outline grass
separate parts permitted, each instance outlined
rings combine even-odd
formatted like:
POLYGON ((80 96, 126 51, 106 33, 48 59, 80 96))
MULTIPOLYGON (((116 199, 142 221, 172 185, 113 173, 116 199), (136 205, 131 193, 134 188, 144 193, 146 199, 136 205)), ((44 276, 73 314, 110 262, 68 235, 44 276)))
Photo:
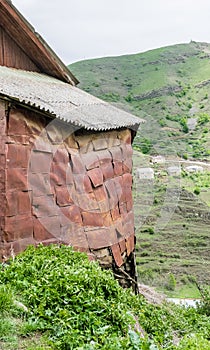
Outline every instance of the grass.
MULTIPOLYGON (((18 316, 14 317, 10 316, 11 315, 0 314, 0 349, 3 350, 52 350, 53 346, 49 344, 49 340, 41 335, 40 331, 36 331, 35 325, 31 328, 31 323, 23 320, 23 318, 18 316)), ((11 307, 14 308, 14 304, 11 304, 11 307)))
MULTIPOLYGON (((162 350, 188 350, 188 344, 192 342, 192 333, 198 350, 208 349, 209 343, 209 302, 207 291, 202 301, 201 307, 197 310, 192 308, 187 309, 166 303, 159 305, 149 304, 142 295, 135 295, 129 290, 122 289, 114 278, 111 272, 102 271, 96 262, 90 262, 85 254, 74 252, 68 246, 29 247, 0 271, 1 288, 0 293, 0 301, 6 300, 7 308, 0 310, 0 349, 5 350, 114 350, 162 350), (7 289, 11 295, 7 298, 7 289), (19 300, 19 304, 14 301, 19 300)), ((169 287, 174 287, 174 276, 170 274, 169 287)))
POLYGON ((173 291, 166 291, 165 289, 165 293, 166 293, 168 297, 179 298, 186 298, 186 296, 190 299, 200 299, 201 297, 201 295, 195 284, 187 282, 189 283, 185 284, 175 287, 177 288, 173 291))

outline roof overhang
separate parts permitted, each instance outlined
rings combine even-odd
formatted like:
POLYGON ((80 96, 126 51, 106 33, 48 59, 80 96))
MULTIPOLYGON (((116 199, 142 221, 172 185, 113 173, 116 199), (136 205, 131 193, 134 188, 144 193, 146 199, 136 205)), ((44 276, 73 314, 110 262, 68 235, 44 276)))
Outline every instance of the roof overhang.
POLYGON ((103 131, 115 129, 126 128, 136 131, 139 125, 145 121, 139 118, 87 93, 75 86, 72 86, 59 80, 40 73, 22 71, 22 70, 4 67, 0 67, 0 97, 9 99, 14 102, 38 111, 42 112, 51 117, 87 130, 103 131))

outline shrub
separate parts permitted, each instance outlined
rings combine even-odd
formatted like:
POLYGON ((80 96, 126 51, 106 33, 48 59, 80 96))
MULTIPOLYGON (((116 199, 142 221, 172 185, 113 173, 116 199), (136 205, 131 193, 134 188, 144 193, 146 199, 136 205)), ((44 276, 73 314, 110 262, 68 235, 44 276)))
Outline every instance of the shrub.
POLYGON ((8 311, 13 305, 12 294, 11 289, 7 286, 4 285, 0 286, 0 313, 8 311))
POLYGON ((206 287, 197 285, 199 290, 201 294, 201 300, 199 304, 198 302, 197 309, 198 307, 198 312, 205 315, 210 316, 210 289, 206 287))
POLYGON ((194 190, 194 194, 199 195, 200 193, 200 188, 196 187, 194 190))
POLYGON ((154 228, 150 227, 147 228, 148 233, 152 235, 155 234, 154 228))
POLYGON ((170 291, 174 291, 176 287, 176 280, 174 275, 172 274, 174 273, 170 273, 169 276, 168 281, 166 285, 166 288, 170 291))

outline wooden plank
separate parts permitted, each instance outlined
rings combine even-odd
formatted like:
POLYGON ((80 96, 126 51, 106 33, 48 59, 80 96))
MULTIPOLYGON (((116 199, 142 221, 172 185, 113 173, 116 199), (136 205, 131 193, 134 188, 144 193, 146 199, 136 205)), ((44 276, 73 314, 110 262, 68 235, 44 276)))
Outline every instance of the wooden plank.
POLYGON ((1 26, 0 27, 0 65, 4 65, 4 61, 3 48, 3 30, 1 26))
POLYGON ((3 60, 2 64, 8 67, 27 70, 29 71, 33 71, 40 72, 39 68, 34 64, 34 63, 25 53, 15 42, 2 28, 1 34, 2 42, 2 52, 3 60))

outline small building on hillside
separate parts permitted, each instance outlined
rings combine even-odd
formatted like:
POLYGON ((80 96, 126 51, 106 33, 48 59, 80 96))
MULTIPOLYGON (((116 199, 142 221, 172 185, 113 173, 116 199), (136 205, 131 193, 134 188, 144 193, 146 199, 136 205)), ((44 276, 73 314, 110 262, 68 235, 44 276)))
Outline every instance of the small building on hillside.
POLYGON ((58 243, 71 245, 77 250, 86 252, 91 259, 97 259, 104 268, 109 268, 122 277, 122 285, 131 286, 135 277, 134 250, 135 241, 132 190, 132 141, 142 120, 116 108, 90 95, 76 87, 78 81, 11 3, 10 1, 0 0, 0 260, 6 260, 10 255, 18 253, 30 245, 58 243), (129 274, 131 278, 126 280, 129 274))

